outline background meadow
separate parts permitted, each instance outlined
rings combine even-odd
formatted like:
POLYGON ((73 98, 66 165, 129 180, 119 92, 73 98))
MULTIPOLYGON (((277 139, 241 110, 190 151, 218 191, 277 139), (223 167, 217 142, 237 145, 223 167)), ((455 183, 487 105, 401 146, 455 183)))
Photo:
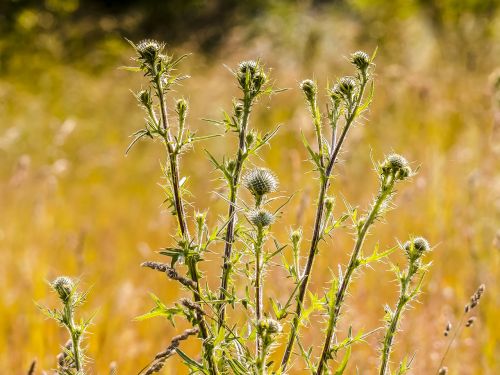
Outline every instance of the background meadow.
MULTIPOLYGON (((326 1, 213 1, 125 2, 41 1, 5 1, 0 7, 0 249, 0 373, 24 374, 35 357, 41 370, 53 368, 66 332, 44 319, 33 301, 52 306, 57 302, 46 282, 61 274, 80 278, 82 287, 92 289, 83 314, 97 312, 88 342, 92 373, 105 374, 114 361, 120 374, 136 374, 180 330, 161 318, 138 322, 133 319, 151 309, 150 291, 170 303, 181 294, 176 284, 139 266, 142 261, 160 258, 155 252, 171 243, 176 224, 162 203, 160 160, 164 157, 161 146, 142 141, 125 157, 130 134, 142 126, 143 115, 130 91, 146 85, 140 76, 117 68, 128 64, 133 51, 122 37, 138 40, 151 36, 166 41, 173 54, 193 53, 179 68, 191 76, 169 99, 185 97, 190 101, 189 125, 203 135, 222 131, 202 119, 220 119, 238 93, 234 78, 224 65, 235 67, 240 60, 260 58, 272 72, 275 87, 290 89, 260 101, 252 115, 254 126, 263 132, 281 124, 279 134, 253 163, 274 170, 279 177, 281 195, 296 194, 273 229, 277 238, 285 242, 291 227, 303 226, 305 240, 311 237, 317 184, 300 137, 300 130, 313 142, 313 130, 298 82, 313 77, 321 88, 350 69, 345 57, 358 48, 371 52, 378 46, 374 101, 364 123, 356 127, 348 140, 332 185, 338 215, 345 211, 344 201, 364 209, 376 192, 377 181, 372 162, 393 151, 405 155, 420 171, 413 181, 400 184, 395 208, 373 229, 365 251, 379 243, 384 250, 413 234, 426 236, 435 247, 420 302, 405 315, 393 360, 415 353, 413 375, 434 373, 447 343, 442 333, 448 320, 454 322, 478 284, 487 284, 474 327, 466 330, 446 361, 451 374, 494 374, 500 372, 499 271, 500 256, 500 56, 500 3, 496 1, 366 1, 362 0, 326 1)), ((369 330, 381 325, 384 304, 394 304, 398 289, 388 264, 381 263, 363 273, 353 284, 340 329, 369 330)), ((200 143, 182 159, 182 174, 189 176, 190 201, 197 210, 209 210, 209 222, 214 224, 225 211, 225 204, 215 193, 222 185, 205 155, 204 148, 219 156, 234 151, 236 138, 230 134, 200 143)), ((346 263, 353 242, 347 229, 322 242, 310 289, 320 294, 338 263, 346 263)), ((356 346, 347 373, 371 374, 376 366, 382 331, 356 346)), ((214 286, 218 284, 221 248, 205 262, 203 271, 214 286)), ((273 296, 280 296, 286 272, 276 267, 268 275, 267 286, 273 296)), ((184 373, 177 358, 168 360, 165 373, 184 373)), ((304 343, 311 343, 324 325, 311 324, 304 343)), ((190 353, 196 352, 198 343, 192 339, 182 345, 190 353)), ((394 253, 391 260, 402 261, 402 255, 394 253)))

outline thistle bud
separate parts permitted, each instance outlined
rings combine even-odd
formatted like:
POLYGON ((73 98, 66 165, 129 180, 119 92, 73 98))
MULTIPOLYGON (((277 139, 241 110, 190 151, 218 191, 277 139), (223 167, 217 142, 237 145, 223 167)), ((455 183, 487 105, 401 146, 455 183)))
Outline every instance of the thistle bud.
POLYGON ((249 221, 254 225, 259 228, 263 228, 267 227, 273 223, 274 221, 274 216, 269 211, 262 209, 257 209, 259 210, 254 210, 249 213, 248 216, 249 221))
POLYGON ((142 105, 146 108, 150 108, 152 105, 152 99, 151 94, 149 90, 140 90, 142 91, 138 92, 136 96, 141 105, 142 105))
POLYGON ((448 372, 448 368, 446 367, 441 367, 439 370, 438 375, 446 375, 448 372))
POLYGON ((73 282, 69 277, 61 276, 62 277, 57 277, 51 284, 51 286, 58 294, 63 303, 68 303, 69 301, 74 288, 74 284, 73 282))
POLYGON ((199 231, 202 229, 205 224, 206 220, 206 212, 196 212, 195 215, 195 219, 197 227, 199 231))
POLYGON ((400 155, 396 154, 390 154, 381 165, 381 169, 382 173, 387 175, 392 174, 395 178, 399 180, 403 180, 411 176, 412 172, 408 162, 405 158, 400 155))
POLYGON ((351 56, 350 60, 353 65, 357 67, 360 71, 365 72, 368 67, 369 67, 370 63, 370 58, 368 54, 362 51, 355 51, 351 56))
POLYGON ((257 325, 257 329, 259 334, 264 335, 274 335, 281 332, 282 331, 282 327, 280 323, 273 319, 267 318, 265 319, 260 319, 257 325))
POLYGON ((244 108, 243 104, 240 102, 236 102, 238 103, 234 104, 234 113, 237 119, 238 117, 238 120, 242 116, 244 108))
POLYGON ((246 134, 245 141, 247 147, 251 147, 255 141, 256 137, 256 135, 255 131, 250 131, 246 134))
POLYGON ((303 80, 300 84, 300 87, 304 93, 306 97, 307 101, 312 102, 315 100, 317 92, 317 86, 315 82, 309 79, 305 79, 307 80, 303 80))
POLYGON ((184 99, 178 99, 176 103, 176 110, 180 118, 185 118, 188 110, 188 104, 186 100, 184 99))
POLYGON ((325 207, 327 211, 327 212, 331 212, 333 209, 335 203, 335 199, 332 197, 327 197, 325 200, 325 207))
POLYGON ((226 165, 226 169, 230 172, 233 172, 235 168, 236 164, 234 160, 229 160, 226 165))
POLYGON ((341 94, 346 97, 350 97, 354 91, 356 87, 356 81, 351 77, 344 77, 339 80, 339 81, 336 86, 336 91, 337 91, 341 94))
POLYGON ((252 193, 257 200, 261 199, 266 194, 276 191, 278 185, 278 181, 274 174, 270 170, 263 168, 255 168, 247 173, 243 178, 243 183, 246 188, 252 193))
POLYGON ((290 235, 290 238, 294 247, 297 248, 299 245, 302 239, 302 231, 299 227, 299 229, 292 231, 290 235))
POLYGON ((253 96, 259 93, 261 89, 267 81, 267 77, 259 63, 255 61, 244 61, 239 64, 238 69, 236 73, 237 78, 241 88, 245 90, 249 90, 253 96))
POLYGON ((407 255, 410 259, 417 259, 421 257, 424 253, 430 250, 430 246, 428 241, 425 238, 421 237, 417 237, 412 240, 406 242, 403 247, 407 255))
POLYGON ((136 49, 139 59, 146 63, 153 66, 157 59, 160 57, 165 45, 155 40, 144 40, 137 44, 136 49))

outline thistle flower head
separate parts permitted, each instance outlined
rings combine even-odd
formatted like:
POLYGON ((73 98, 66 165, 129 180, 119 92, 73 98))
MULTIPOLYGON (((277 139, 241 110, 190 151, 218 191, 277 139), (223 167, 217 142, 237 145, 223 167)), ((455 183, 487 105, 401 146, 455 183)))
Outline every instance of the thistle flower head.
POLYGON ((407 255, 410 259, 417 259, 421 257, 424 253, 429 251, 431 248, 428 241, 422 237, 417 237, 413 239, 406 242, 403 247, 407 255))
POLYGON ((63 303, 67 303, 69 300, 74 289, 74 283, 69 277, 61 276, 55 279, 51 284, 51 286, 58 294, 63 303))
POLYGON ((263 228, 267 227, 273 223, 275 218, 273 214, 266 210, 262 209, 256 209, 258 210, 253 210, 249 212, 248 217, 249 221, 254 225, 259 228, 263 228))
POLYGON ((306 99, 310 102, 314 101, 315 98, 317 93, 317 86, 316 84, 313 80, 307 79, 305 80, 304 80, 300 83, 300 87, 304 93, 306 97, 306 99))
POLYGON ((412 172, 408 162, 403 156, 396 154, 390 154, 381 165, 381 169, 382 173, 387 175, 392 174, 396 179, 403 180, 411 176, 412 172))
POLYGON ((365 72, 368 67, 369 67, 370 63, 370 58, 368 54, 363 51, 356 51, 351 55, 350 60, 353 65, 357 67, 360 71, 365 72))
POLYGON ((147 39, 140 42, 136 45, 136 50, 138 54, 139 59, 148 64, 153 65, 154 63, 161 54, 166 44, 151 39, 147 39))
POLYGON ((258 199, 265 195, 270 193, 276 191, 278 185, 278 181, 276 177, 269 169, 261 168, 255 168, 248 172, 243 178, 243 183, 246 188, 258 199))

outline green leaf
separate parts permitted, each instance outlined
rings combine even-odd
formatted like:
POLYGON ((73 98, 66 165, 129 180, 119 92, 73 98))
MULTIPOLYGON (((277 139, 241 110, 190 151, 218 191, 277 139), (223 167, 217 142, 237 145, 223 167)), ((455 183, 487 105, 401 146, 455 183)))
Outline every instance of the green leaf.
POLYGON ((156 296, 150 292, 150 295, 154 302, 156 306, 149 312, 140 316, 135 318, 136 321, 141 321, 155 317, 166 317, 170 321, 173 326, 175 326, 174 317, 182 313, 184 310, 177 305, 174 307, 169 308, 156 296))
POLYGON ((204 374, 208 374, 207 369, 206 371, 202 365, 191 358, 180 349, 176 348, 177 353, 191 369, 195 369, 200 371, 204 373, 204 374))

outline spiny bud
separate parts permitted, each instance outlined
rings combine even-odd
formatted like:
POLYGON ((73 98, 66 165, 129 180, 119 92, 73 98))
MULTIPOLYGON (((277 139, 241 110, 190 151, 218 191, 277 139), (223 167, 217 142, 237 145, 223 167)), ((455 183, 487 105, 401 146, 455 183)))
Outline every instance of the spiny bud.
POLYGON ((198 228, 201 229, 205 225, 206 217, 206 212, 196 212, 195 215, 195 220, 198 228))
POLYGON ((255 168, 248 172, 243 178, 243 184, 256 198, 260 198, 266 194, 276 191, 278 185, 278 181, 274 174, 270 170, 263 168, 255 168))
POLYGON ((153 65, 157 58, 160 56, 165 45, 155 40, 144 40, 137 44, 136 49, 140 59, 149 64, 153 65))
POLYGON ((362 51, 355 51, 351 56, 351 60, 350 58, 351 63, 357 67, 360 71, 365 72, 368 67, 369 67, 370 63, 370 58, 368 54, 362 51))
POLYGON ((178 99, 176 103, 176 110, 180 117, 185 118, 188 110, 188 104, 186 100, 181 98, 182 99, 178 99))
POLYGON ((51 284, 52 287, 58 294, 63 303, 67 303, 68 302, 70 298, 74 288, 74 284, 73 282, 69 277, 61 276, 62 277, 57 277, 51 284))
POLYGON ((328 212, 331 212, 333 209, 335 203, 335 199, 332 197, 327 197, 325 200, 325 207, 328 212))
POLYGON ((257 209, 259 210, 254 210, 249 212, 248 217, 249 221, 254 225, 259 228, 263 228, 267 227, 273 223, 274 221, 274 216, 269 211, 262 209, 257 209))
POLYGON ((411 176, 412 172, 408 162, 403 156, 396 154, 390 154, 381 165, 381 169, 382 173, 387 174, 392 174, 396 179, 403 180, 411 176))
POLYGON ((234 111, 236 118, 241 118, 241 116, 243 112, 244 108, 243 103, 239 102, 238 101, 235 105, 234 103, 234 111))
POLYGON ((267 81, 267 77, 259 63, 251 60, 252 61, 244 61, 239 64, 238 69, 236 75, 241 88, 245 90, 249 90, 254 95, 258 94, 263 86, 267 81))
POLYGON ((309 102, 313 102, 315 99, 317 91, 317 86, 315 82, 309 79, 305 79, 307 80, 303 80, 300 84, 300 87, 304 93, 306 97, 306 98, 309 102))
POLYGON ((282 331, 282 327, 280 323, 273 319, 267 318, 263 319, 260 319, 258 323, 257 329, 260 334, 269 334, 273 335, 281 332, 282 331))
POLYGON ((294 247, 298 247, 302 239, 302 231, 299 227, 299 229, 292 231, 290 235, 290 238, 294 247))
POLYGON ((226 165, 226 167, 229 172, 233 172, 235 168, 236 164, 234 160, 229 160, 226 165))
POLYGON ((335 87, 334 90, 347 97, 351 97, 350 96, 354 91, 356 87, 356 81, 351 77, 342 77, 338 82, 336 86, 337 86, 335 90, 335 87))
POLYGON ((403 247, 407 254, 410 259, 417 259, 421 257, 424 253, 430 250, 430 246, 428 241, 425 238, 421 237, 417 237, 412 240, 406 242, 403 247))
POLYGON ((142 91, 138 92, 136 96, 138 101, 146 108, 150 108, 152 105, 152 99, 151 94, 149 90, 140 90, 142 91))
POLYGON ((254 130, 250 131, 246 134, 245 141, 247 147, 251 147, 253 144, 256 138, 256 134, 254 130))
POLYGON ((438 375, 446 375, 448 372, 448 368, 446 367, 441 367, 439 370, 438 375))

